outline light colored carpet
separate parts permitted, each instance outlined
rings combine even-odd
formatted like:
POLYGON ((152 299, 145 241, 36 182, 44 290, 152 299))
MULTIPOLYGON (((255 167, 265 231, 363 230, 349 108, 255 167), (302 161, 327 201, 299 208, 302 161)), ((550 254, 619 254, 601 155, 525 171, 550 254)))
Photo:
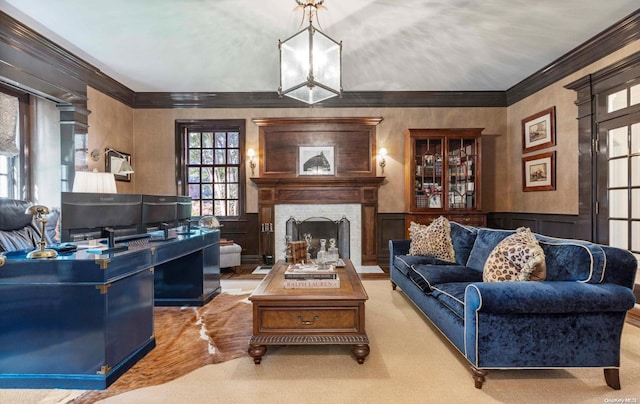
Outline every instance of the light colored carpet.
MULTIPOLYGON (((622 339, 621 390, 616 392, 605 385, 602 369, 508 370, 490 372, 482 390, 475 389, 467 362, 413 306, 400 291, 392 291, 388 280, 364 280, 364 285, 369 297, 366 306, 366 325, 372 352, 361 366, 351 357, 349 346, 296 346, 270 347, 259 366, 247 356, 222 363, 205 366, 166 384, 132 391, 106 399, 102 403, 190 403, 418 403, 441 402, 510 403, 544 403, 555 402, 576 403, 639 402, 640 395, 640 329, 626 324, 622 339)), ((33 401, 22 401, 6 393, 16 390, 0 390, 0 403, 38 403, 41 395, 33 401)), ((240 280, 227 284, 229 288, 240 288, 253 282, 240 280)))

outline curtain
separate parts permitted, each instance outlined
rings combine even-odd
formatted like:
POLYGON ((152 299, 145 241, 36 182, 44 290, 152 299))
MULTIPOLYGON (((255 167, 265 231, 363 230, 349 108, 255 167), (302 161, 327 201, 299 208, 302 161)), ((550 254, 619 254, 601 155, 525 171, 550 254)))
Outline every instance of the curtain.
POLYGON ((20 154, 16 144, 16 137, 19 102, 18 98, 0 92, 0 155, 12 157, 20 154))

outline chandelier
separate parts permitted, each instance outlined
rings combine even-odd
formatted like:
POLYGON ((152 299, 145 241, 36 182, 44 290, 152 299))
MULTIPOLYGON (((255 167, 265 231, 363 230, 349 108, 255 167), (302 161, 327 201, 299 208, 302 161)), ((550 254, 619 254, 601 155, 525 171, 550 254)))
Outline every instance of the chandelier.
POLYGON ((313 104, 333 97, 342 95, 342 65, 341 61, 342 43, 334 40, 313 25, 313 18, 317 16, 318 9, 322 7, 324 0, 295 0, 299 8, 303 8, 303 17, 308 16, 309 26, 283 41, 279 40, 280 60, 280 85, 277 92, 281 96, 287 96, 309 104, 313 104))

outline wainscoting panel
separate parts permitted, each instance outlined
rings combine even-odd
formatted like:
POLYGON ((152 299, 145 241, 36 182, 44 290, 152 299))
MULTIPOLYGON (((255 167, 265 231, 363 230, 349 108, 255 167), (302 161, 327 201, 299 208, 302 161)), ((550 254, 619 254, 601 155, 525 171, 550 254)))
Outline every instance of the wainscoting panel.
POLYGON ((565 215, 549 214, 527 213, 498 212, 488 214, 487 222, 489 228, 511 229, 515 229, 519 227, 529 227, 533 232, 553 237, 579 239, 590 241, 591 234, 585 230, 585 226, 579 226, 579 215, 565 215))

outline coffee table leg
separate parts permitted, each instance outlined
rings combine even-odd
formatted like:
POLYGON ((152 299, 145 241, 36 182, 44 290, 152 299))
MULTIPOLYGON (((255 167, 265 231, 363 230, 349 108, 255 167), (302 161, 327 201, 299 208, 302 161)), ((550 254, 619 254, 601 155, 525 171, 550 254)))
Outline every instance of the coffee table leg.
POLYGON ((261 362, 261 358, 265 355, 267 351, 267 347, 264 345, 258 345, 250 344, 248 351, 248 354, 254 359, 254 363, 256 364, 260 364, 261 362))
POLYGON ((370 349, 368 345, 366 344, 358 344, 352 346, 352 352, 356 359, 358 363, 359 364, 363 364, 365 359, 369 354, 370 353, 370 349))

